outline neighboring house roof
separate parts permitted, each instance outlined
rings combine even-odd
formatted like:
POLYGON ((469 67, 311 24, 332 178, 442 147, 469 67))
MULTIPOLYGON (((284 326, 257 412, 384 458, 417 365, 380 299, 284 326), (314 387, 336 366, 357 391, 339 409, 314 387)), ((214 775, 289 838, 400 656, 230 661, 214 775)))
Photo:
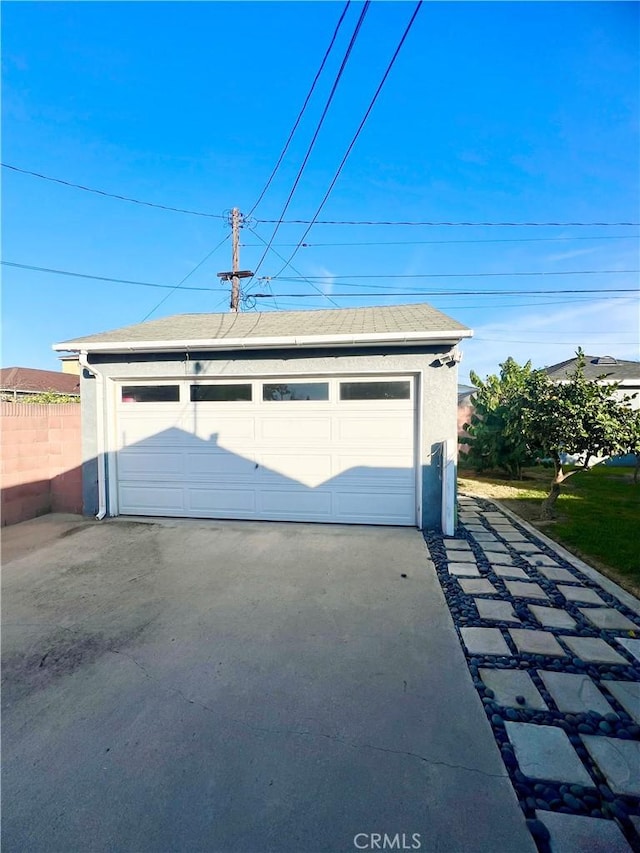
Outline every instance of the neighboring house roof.
POLYGON ((79 376, 60 372, 20 367, 9 367, 0 369, 0 391, 12 391, 28 393, 41 393, 50 391, 68 395, 79 395, 80 391, 79 382, 79 376))
POLYGON ((53 348, 59 351, 125 351, 135 350, 160 351, 201 348, 260 348, 282 346, 301 346, 416 343, 455 342, 472 335, 471 330, 427 304, 327 310, 279 311, 264 313, 186 314, 151 321, 55 344, 53 348))
MULTIPOLYGON (((598 379, 604 375, 609 381, 640 380, 640 362, 617 359, 611 356, 593 356, 585 355, 585 361, 584 374, 586 379, 598 379)), ((564 380, 575 371, 577 364, 577 357, 566 361, 544 368, 551 379, 564 380)))

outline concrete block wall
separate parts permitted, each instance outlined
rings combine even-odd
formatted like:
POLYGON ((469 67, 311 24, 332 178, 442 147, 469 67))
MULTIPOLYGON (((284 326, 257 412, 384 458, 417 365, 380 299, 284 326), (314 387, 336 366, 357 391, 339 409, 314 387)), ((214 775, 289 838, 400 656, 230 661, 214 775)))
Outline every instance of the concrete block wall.
POLYGON ((2 526, 12 524, 50 512, 82 512, 81 443, 81 411, 79 404, 17 404, 2 402, 0 406, 1 442, 1 476, 2 484, 0 515, 2 526))

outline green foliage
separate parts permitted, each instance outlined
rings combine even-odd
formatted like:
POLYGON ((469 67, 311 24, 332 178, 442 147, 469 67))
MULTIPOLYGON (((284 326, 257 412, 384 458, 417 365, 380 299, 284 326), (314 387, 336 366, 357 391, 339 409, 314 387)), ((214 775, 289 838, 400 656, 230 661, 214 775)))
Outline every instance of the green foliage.
MULTIPOLYGON (((78 396, 64 394, 52 391, 46 391, 40 393, 21 396, 16 399, 15 402, 22 404, 55 404, 80 403, 80 397, 78 396)), ((13 396, 5 400, 9 402, 14 402, 13 396)))
POLYGON ((542 455, 551 457, 559 468, 561 454, 584 455, 584 466, 587 467, 592 457, 604 457, 626 452, 633 437, 634 413, 628 405, 630 398, 616 398, 613 393, 619 388, 616 383, 604 384, 600 379, 588 380, 584 374, 584 353, 578 349, 576 370, 563 382, 552 382, 544 371, 533 371, 527 383, 520 410, 522 428, 529 444, 538 446, 542 451, 542 455))
POLYGON ((466 428, 469 437, 461 437, 460 442, 469 444, 468 452, 461 451, 462 460, 479 472, 500 468, 513 477, 521 477, 522 467, 541 457, 553 459, 556 474, 547 508, 549 512, 559 492, 559 486, 572 472, 565 472, 561 461, 564 454, 583 457, 583 467, 588 468, 590 460, 630 452, 640 454, 640 414, 629 406, 631 398, 615 396, 619 384, 603 382, 604 376, 591 380, 584 376, 584 353, 579 348, 575 371, 562 382, 553 382, 544 370, 531 370, 530 361, 521 367, 511 357, 501 364, 500 376, 490 376, 483 382, 475 373, 470 375, 478 390, 472 397, 475 407, 475 413, 466 428))
POLYGON ((465 424, 466 436, 460 438, 461 444, 467 444, 469 449, 461 452, 462 461, 479 472, 499 468, 513 477, 520 477, 523 466, 532 463, 537 451, 528 444, 522 428, 522 401, 532 374, 531 361, 520 367, 511 357, 501 364, 500 376, 491 375, 484 381, 472 371, 471 380, 477 390, 472 396, 474 411, 469 424, 465 424))

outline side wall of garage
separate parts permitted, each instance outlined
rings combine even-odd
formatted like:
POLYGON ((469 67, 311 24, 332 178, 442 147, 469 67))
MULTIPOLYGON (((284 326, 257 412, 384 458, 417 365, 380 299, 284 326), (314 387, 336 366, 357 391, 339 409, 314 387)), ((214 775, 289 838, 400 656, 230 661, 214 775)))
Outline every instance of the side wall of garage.
MULTIPOLYGON (((451 346, 352 349, 318 350, 246 351, 238 354, 208 353, 162 354, 91 356, 89 361, 99 378, 91 377, 85 370, 82 378, 83 434, 83 488, 84 510, 86 514, 95 514, 98 509, 98 451, 97 432, 99 412, 98 399, 102 382, 100 378, 136 380, 236 377, 285 375, 289 376, 417 373, 422 386, 421 430, 419 439, 422 459, 422 523, 425 528, 439 528, 441 513, 441 443, 446 440, 457 441, 457 365, 435 363, 439 356, 450 351, 451 346)), ((113 401, 108 399, 111 382, 105 382, 104 425, 113 415, 113 401)))

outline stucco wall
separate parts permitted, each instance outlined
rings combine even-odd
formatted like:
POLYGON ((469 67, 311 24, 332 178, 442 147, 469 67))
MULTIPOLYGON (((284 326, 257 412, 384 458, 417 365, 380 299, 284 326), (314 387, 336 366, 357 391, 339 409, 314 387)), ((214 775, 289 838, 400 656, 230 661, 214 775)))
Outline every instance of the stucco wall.
POLYGON ((26 404, 0 403, 2 437, 2 485, 1 516, 3 525, 13 524, 49 512, 82 512, 81 483, 81 407, 77 404, 26 404))
MULTIPOLYGON (((422 518, 424 528, 440 527, 441 505, 441 443, 448 439, 455 443, 457 434, 457 365, 430 366, 438 354, 450 352, 451 346, 351 351, 312 351, 244 352, 235 357, 223 353, 203 354, 177 357, 173 354, 149 356, 94 356, 89 361, 107 379, 147 380, 152 378, 181 379, 192 377, 256 377, 274 375, 363 374, 408 373, 419 374, 423 385, 421 448, 423 462, 422 471, 422 518)), ((97 422, 96 389, 100 383, 84 374, 82 380, 82 398, 84 426, 83 443, 84 499, 85 512, 94 514, 98 507, 96 426, 97 422)), ((105 384, 106 394, 114 401, 114 384, 108 380, 105 384)), ((105 410, 105 419, 111 416, 105 410)))

